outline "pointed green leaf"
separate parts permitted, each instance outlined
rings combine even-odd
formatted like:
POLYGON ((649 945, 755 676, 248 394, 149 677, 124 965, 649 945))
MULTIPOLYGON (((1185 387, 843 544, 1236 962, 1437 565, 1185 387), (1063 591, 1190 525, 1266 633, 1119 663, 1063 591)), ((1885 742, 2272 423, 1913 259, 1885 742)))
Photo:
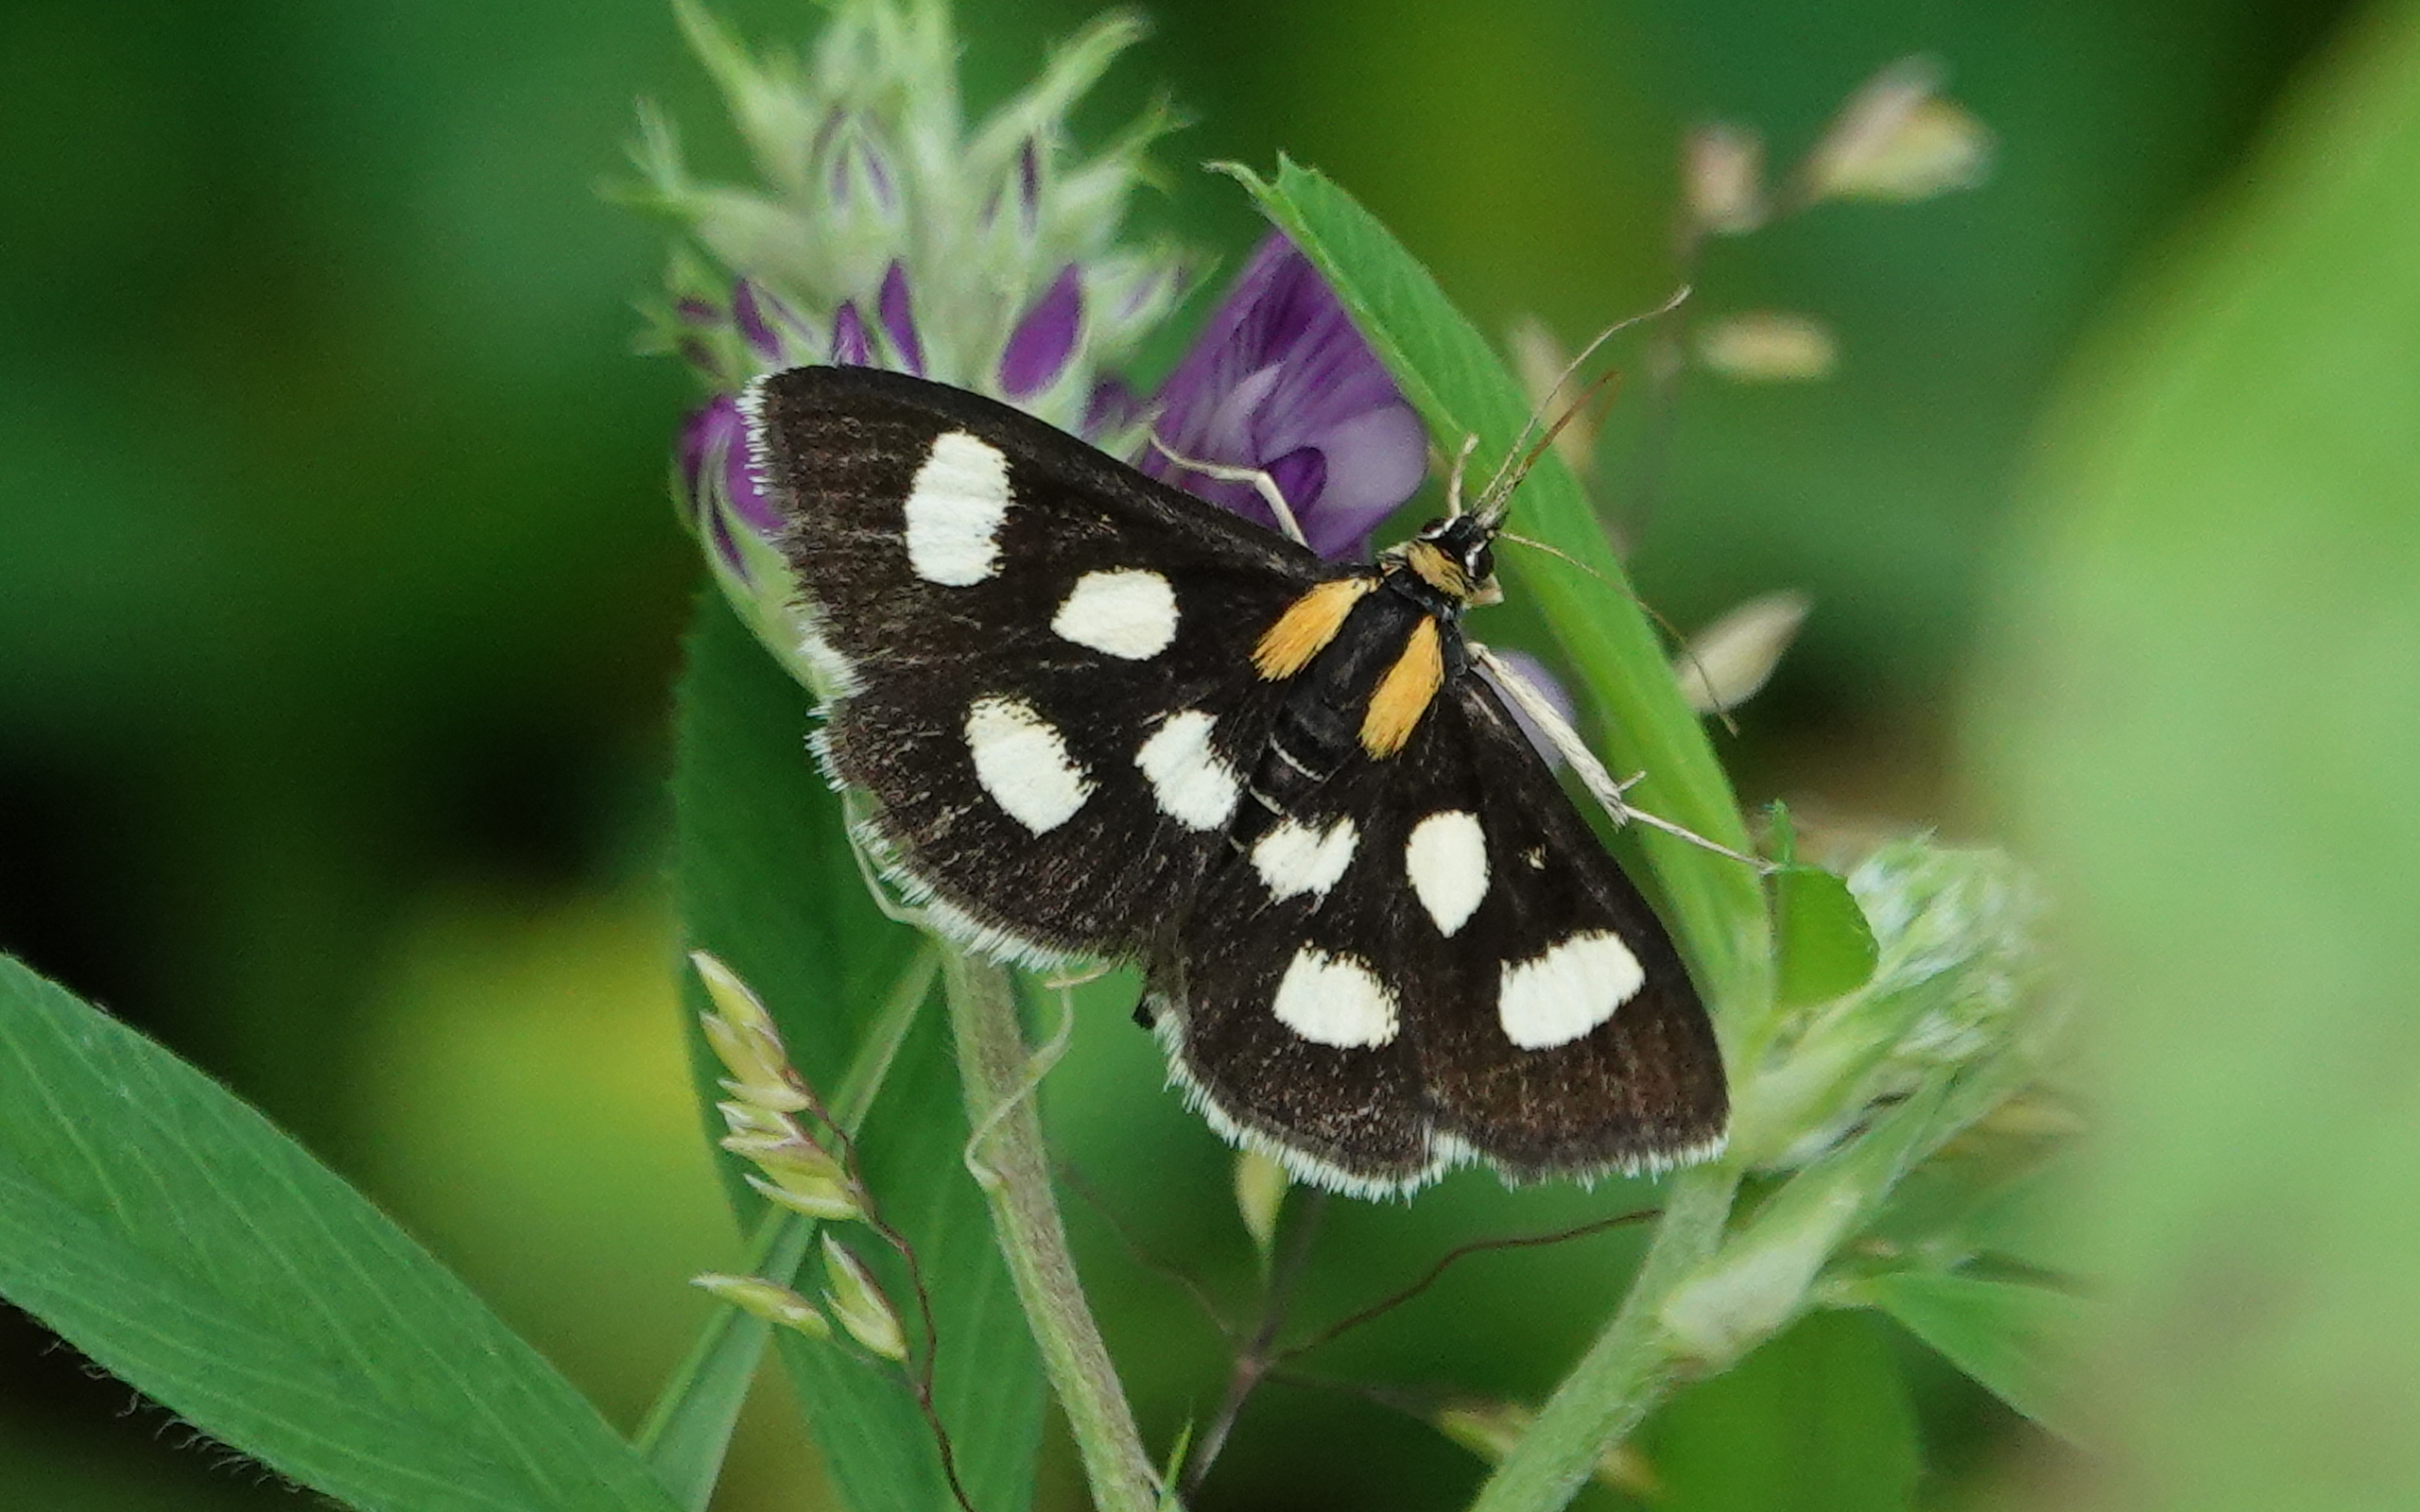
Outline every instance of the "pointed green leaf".
POLYGON ((1782 868, 1772 876, 1777 961, 1776 995, 1779 1005, 1790 1006, 1827 1002, 1858 989, 1872 977, 1877 961, 1876 942, 1863 913, 1842 877, 1819 868, 1795 864, 1782 868))
POLYGON ((2078 1436, 2076 1423, 2060 1416, 2056 1384, 2058 1368, 2070 1355, 2072 1343, 2081 1336, 2086 1304, 2070 1294, 2029 1283, 1929 1272, 1897 1272, 1859 1281, 1854 1295, 1892 1316, 1962 1370, 2020 1412, 2069 1437, 2078 1436))
POLYGON ((12 962, 0 957, 0 1291, 102 1366, 217 1439, 362 1512, 671 1512, 674 1503, 587 1401, 389 1219, 247 1106, 164 1050, 12 962))

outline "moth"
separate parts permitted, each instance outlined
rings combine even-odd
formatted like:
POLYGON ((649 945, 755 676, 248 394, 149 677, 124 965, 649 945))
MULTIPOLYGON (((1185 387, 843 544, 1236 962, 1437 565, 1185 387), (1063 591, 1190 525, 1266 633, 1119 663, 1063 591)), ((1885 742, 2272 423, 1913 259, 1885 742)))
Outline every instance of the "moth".
POLYGON ((1498 597, 1492 560, 1501 505, 1435 521, 1368 564, 1327 563, 1302 545, 1135 471, 1049 424, 984 397, 887 370, 799 368, 761 378, 746 394, 754 471, 785 524, 777 544, 802 587, 809 656, 827 687, 815 745, 829 778, 866 796, 856 837, 890 879, 959 944, 1015 963, 1132 960, 1147 973, 1138 1017, 1163 1040, 1173 1079, 1218 1131, 1318 1184, 1364 1195, 1409 1191, 1457 1164, 1481 1160, 1512 1180, 1656 1169, 1719 1149, 1728 1115, 1723 1070, 1710 1023, 1671 939, 1480 673, 1461 615, 1498 597))

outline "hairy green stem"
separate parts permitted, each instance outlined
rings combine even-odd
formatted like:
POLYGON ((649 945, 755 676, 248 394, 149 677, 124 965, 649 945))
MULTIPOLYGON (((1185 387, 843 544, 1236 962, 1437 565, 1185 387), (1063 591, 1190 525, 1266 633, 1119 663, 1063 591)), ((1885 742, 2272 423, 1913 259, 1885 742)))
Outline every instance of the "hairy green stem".
POLYGON ((1662 1397, 1672 1381, 1674 1363, 1660 1318, 1665 1300, 1719 1246, 1737 1190, 1739 1175, 1728 1162, 1720 1162, 1682 1173, 1671 1180, 1662 1218, 1636 1279, 1618 1311, 1483 1486, 1471 1512, 1553 1512, 1566 1505, 1592 1475, 1603 1452, 1625 1438, 1662 1397))
POLYGON ((1158 1482, 1115 1371, 1085 1299, 1063 1230, 1033 1098, 1031 1060, 1018 1019, 1015 998, 1005 970, 951 952, 943 968, 970 1125, 978 1133, 971 1154, 982 1176, 996 1236, 1055 1393, 1066 1416, 1099 1512, 1152 1512, 1161 1504, 1158 1482))

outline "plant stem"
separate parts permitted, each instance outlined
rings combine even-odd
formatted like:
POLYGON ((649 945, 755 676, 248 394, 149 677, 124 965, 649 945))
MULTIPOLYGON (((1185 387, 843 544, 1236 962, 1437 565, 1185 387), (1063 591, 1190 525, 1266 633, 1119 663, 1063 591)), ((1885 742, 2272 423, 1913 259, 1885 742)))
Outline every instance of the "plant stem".
POLYGON ((1058 1208, 1032 1094, 1030 1061, 1006 970, 951 952, 945 959, 944 974, 970 1125, 979 1133, 971 1154, 981 1171, 996 1236, 1055 1393, 1066 1416, 1099 1512, 1154 1512, 1160 1504, 1159 1485, 1112 1362, 1085 1300, 1058 1208))
POLYGON ((1635 1280, 1620 1308, 1481 1489, 1471 1512, 1552 1512, 1565 1506, 1591 1476, 1601 1455, 1632 1432, 1670 1385, 1674 1365, 1659 1318, 1665 1300, 1719 1245, 1737 1190, 1739 1173, 1726 1161, 1684 1172, 1672 1179, 1661 1221, 1635 1280))
POLYGON ((1248 1400, 1266 1377, 1276 1357, 1275 1348, 1295 1286, 1306 1266, 1313 1241, 1324 1213, 1327 1193, 1314 1189, 1302 1205, 1285 1250, 1266 1282, 1260 1319, 1252 1336, 1234 1360, 1227 1394, 1187 1459, 1182 1487, 1187 1498, 1198 1491, 1223 1447, 1248 1400))

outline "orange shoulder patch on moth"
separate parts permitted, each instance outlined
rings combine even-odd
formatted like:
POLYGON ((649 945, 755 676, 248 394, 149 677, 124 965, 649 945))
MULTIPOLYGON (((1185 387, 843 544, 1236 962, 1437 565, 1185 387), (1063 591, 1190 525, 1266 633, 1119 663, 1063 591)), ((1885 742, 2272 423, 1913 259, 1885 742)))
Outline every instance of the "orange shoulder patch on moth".
POLYGON ((1355 576, 1329 579, 1312 587, 1292 602, 1259 640, 1253 654, 1253 664, 1263 679, 1279 680, 1295 676, 1332 641, 1358 600, 1377 586, 1376 577, 1355 576))
POLYGON ((1415 623, 1400 656, 1379 682, 1371 698, 1359 733, 1361 747, 1374 759, 1385 759, 1402 749, 1443 681, 1443 662, 1440 632, 1435 619, 1425 616, 1415 623))

